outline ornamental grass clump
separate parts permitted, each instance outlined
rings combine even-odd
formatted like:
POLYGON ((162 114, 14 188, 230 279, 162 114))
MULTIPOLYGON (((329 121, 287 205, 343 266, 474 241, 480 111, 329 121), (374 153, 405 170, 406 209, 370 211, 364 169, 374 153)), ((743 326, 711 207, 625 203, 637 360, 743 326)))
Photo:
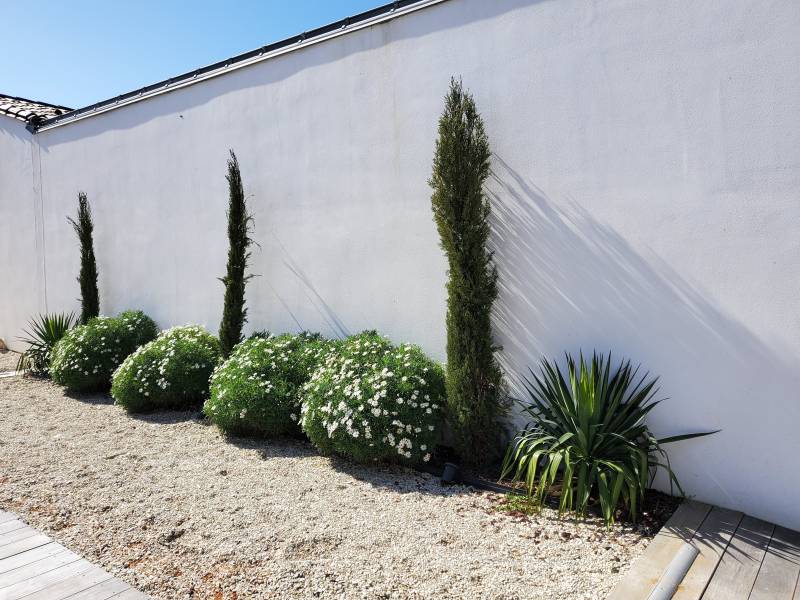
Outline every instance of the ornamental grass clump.
POLYGON ((71 391, 78 392, 106 391, 110 387, 112 374, 122 361, 138 347, 155 338, 158 332, 158 328, 152 319, 140 311, 126 311, 115 317, 97 317, 90 319, 87 324, 78 326, 68 331, 56 344, 52 352, 50 371, 53 381, 71 391))
POLYGON ((299 335, 287 334, 276 337, 254 336, 237 345, 229 358, 216 369, 211 378, 210 398, 205 402, 204 412, 222 431, 232 434, 261 436, 296 435, 301 433, 299 422, 303 387, 309 380, 314 371, 337 346, 338 342, 324 339, 318 334, 303 333, 299 335))
POLYGON ((408 344, 397 346, 371 331, 348 338, 337 352, 331 353, 305 386, 305 397, 302 410, 302 428, 317 448, 324 453, 334 453, 363 462, 388 461, 414 464, 428 461, 440 434, 445 396, 443 368, 424 355, 418 347, 408 344))
POLYGON ((116 403, 129 412, 146 412, 158 409, 186 409, 196 407, 208 394, 210 377, 221 356, 221 347, 218 339, 199 326, 183 326, 163 331, 156 339, 141 347, 125 359, 113 375, 111 393, 116 403))
POLYGON ((559 486, 559 512, 573 511, 584 517, 590 502, 597 502, 607 526, 614 522, 617 506, 621 503, 634 522, 639 514, 647 487, 658 468, 664 469, 672 483, 683 493, 661 445, 711 434, 715 432, 694 433, 656 439, 645 423, 645 417, 661 400, 655 400, 657 378, 649 379, 646 373, 640 377, 629 361, 624 361, 612 370, 611 358, 595 353, 589 363, 581 355, 578 363, 567 353, 566 360, 568 370, 566 379, 557 364, 542 360, 540 375, 530 372, 534 380, 524 380, 530 399, 522 408, 532 421, 512 441, 505 457, 501 477, 511 476, 514 480, 524 482, 529 495, 536 506, 541 506, 547 496, 559 486))

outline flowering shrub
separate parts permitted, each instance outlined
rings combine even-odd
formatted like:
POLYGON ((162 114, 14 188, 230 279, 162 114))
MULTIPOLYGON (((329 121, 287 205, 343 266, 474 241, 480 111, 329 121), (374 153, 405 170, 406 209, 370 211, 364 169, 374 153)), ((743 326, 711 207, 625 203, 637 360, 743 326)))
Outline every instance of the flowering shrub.
POLYGON ((141 347, 125 359, 113 375, 111 393, 116 403, 130 412, 141 412, 162 408, 190 408, 208 395, 209 378, 221 355, 221 349, 218 339, 199 326, 173 327, 163 331, 156 339, 141 347))
POLYGON ((121 362, 138 347, 156 337, 158 329, 154 321, 140 311, 126 311, 115 317, 95 317, 86 324, 71 329, 58 341, 53 350, 51 362, 51 376, 54 381, 72 391, 85 392, 107 390, 110 386, 112 374, 121 362))
POLYGON ((211 378, 211 394, 204 407, 204 413, 222 430, 229 433, 269 436, 301 433, 299 423, 302 387, 309 379, 314 370, 339 343, 323 339, 318 335, 301 334, 297 335, 286 334, 278 337, 253 337, 237 345, 229 358, 215 370, 211 378))
POLYGON ((375 333, 366 332, 347 339, 338 352, 330 354, 305 387, 305 397, 302 413, 302 427, 310 439, 322 452, 341 454, 362 462, 375 461, 427 462, 439 434, 445 390, 442 368, 426 357, 418 347, 406 344, 397 347, 375 333))

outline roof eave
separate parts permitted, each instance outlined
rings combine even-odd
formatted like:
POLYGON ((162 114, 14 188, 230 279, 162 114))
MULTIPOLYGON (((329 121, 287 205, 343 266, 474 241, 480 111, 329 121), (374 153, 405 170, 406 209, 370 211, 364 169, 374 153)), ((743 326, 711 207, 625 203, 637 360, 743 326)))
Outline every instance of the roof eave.
POLYGON ((112 98, 53 117, 41 120, 31 131, 36 133, 78 121, 165 93, 179 89, 291 52, 378 24, 446 1, 448 0, 399 0, 335 22, 285 39, 245 53, 112 98))

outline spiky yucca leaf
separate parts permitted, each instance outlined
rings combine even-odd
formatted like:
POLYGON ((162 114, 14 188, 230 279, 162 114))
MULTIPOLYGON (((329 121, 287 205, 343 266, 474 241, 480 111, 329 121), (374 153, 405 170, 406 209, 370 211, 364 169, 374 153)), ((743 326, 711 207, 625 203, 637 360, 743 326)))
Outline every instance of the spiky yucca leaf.
POLYGON ((17 371, 29 371, 35 375, 44 376, 48 375, 51 352, 54 346, 75 323, 76 319, 74 313, 41 314, 29 321, 28 329, 24 330, 25 337, 19 338, 20 341, 29 345, 28 349, 20 355, 16 367, 17 371))
POLYGON ((566 378, 558 365, 544 358, 538 375, 531 370, 532 379, 525 379, 529 400, 522 407, 532 421, 512 441, 505 456, 501 477, 511 476, 513 480, 524 482, 528 493, 538 505, 542 504, 557 481, 561 482, 559 512, 573 511, 584 516, 591 498, 597 498, 605 523, 612 524, 616 507, 622 502, 634 521, 638 516, 646 488, 658 468, 663 468, 679 491, 683 491, 670 465, 662 444, 704 436, 715 432, 696 433, 656 439, 645 424, 645 417, 661 401, 656 399, 658 378, 649 378, 647 373, 639 376, 639 367, 632 367, 630 361, 623 361, 612 371, 611 355, 593 353, 591 361, 586 361, 581 353, 578 363, 566 353, 567 373, 566 378))

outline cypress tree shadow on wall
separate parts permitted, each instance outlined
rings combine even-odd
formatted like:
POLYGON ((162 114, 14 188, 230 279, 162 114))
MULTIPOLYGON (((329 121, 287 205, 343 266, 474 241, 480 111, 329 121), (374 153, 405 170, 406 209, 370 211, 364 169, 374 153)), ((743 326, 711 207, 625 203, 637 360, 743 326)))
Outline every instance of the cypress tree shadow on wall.
POLYGON ((228 227, 229 246, 226 276, 219 279, 225 286, 223 314, 219 330, 219 336, 224 356, 228 356, 235 345, 242 341, 242 329, 246 321, 245 294, 246 283, 253 275, 245 275, 248 261, 251 255, 248 249, 254 240, 250 239, 252 216, 248 213, 238 161, 234 152, 230 149, 230 157, 227 163, 228 173, 226 177, 229 186, 228 227))
POLYGON ((86 324, 90 319, 99 315, 99 295, 97 283, 98 273, 93 244, 93 224, 91 210, 85 192, 78 192, 78 209, 77 220, 67 217, 78 237, 80 245, 81 265, 78 279, 81 293, 81 310, 80 323, 86 324))
POLYGON ((488 249, 490 206, 483 187, 489 173, 490 148, 484 126, 471 95, 464 91, 461 81, 452 79, 439 125, 431 180, 433 214, 448 263, 447 302, 447 355, 446 382, 449 411, 457 451, 465 463, 475 465, 488 464, 498 456, 502 431, 501 419, 507 410, 501 392, 502 373, 496 359, 491 327, 492 305, 497 296, 497 273, 492 254, 488 249))

